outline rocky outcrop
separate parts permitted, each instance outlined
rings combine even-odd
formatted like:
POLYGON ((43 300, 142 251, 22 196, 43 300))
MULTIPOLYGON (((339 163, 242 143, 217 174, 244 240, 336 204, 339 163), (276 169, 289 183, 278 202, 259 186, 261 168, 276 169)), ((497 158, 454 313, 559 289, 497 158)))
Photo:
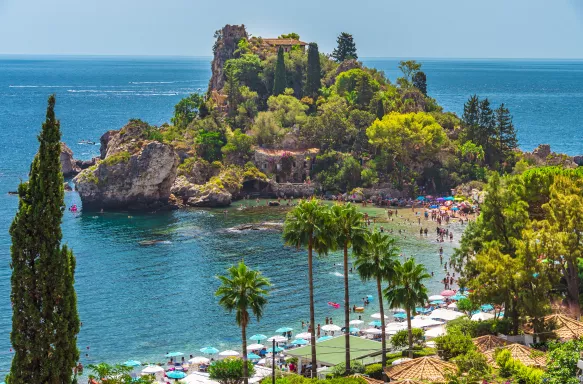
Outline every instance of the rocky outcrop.
POLYGON ((316 185, 312 183, 310 184, 304 184, 296 183, 298 184, 286 183, 278 183, 271 181, 270 184, 271 189, 275 197, 288 198, 292 197, 295 198, 305 198, 313 196, 315 192, 316 185))
POLYGON ((83 170, 91 167, 95 165, 100 158, 99 157, 95 157, 89 160, 78 160, 80 159, 75 160, 76 166, 81 170, 83 170))
POLYGON ((575 157, 571 157, 563 154, 552 152, 550 145, 546 144, 541 144, 530 153, 524 153, 524 157, 530 160, 535 164, 539 166, 559 166, 567 168, 574 168, 580 165, 577 161, 575 157))
POLYGON ((258 231, 262 230, 273 231, 283 231, 283 222, 264 222, 262 223, 254 223, 244 224, 238 225, 229 229, 231 231, 258 231))
POLYGON ((85 210, 101 209, 155 210, 168 207, 171 188, 176 178, 179 159, 172 146, 155 141, 139 140, 142 136, 140 129, 144 128, 143 123, 132 122, 118 132, 107 132, 110 136, 107 141, 106 155, 104 159, 93 166, 81 172, 74 180, 85 210))
POLYGON ((542 160, 546 160, 547 158, 551 153, 551 148, 549 144, 540 144, 538 147, 533 150, 532 154, 537 158, 542 160))
POLYGON ((212 184, 197 185, 192 183, 184 176, 178 176, 174 182, 171 189, 171 193, 182 200, 182 204, 184 205, 196 207, 225 207, 230 205, 233 197, 231 193, 212 184))
POLYGON ((114 130, 109 130, 101 136, 100 141, 100 157, 101 159, 105 159, 107 152, 109 142, 113 136, 119 132, 114 130))
POLYGON ((239 40, 243 38, 249 38, 244 25, 227 25, 221 29, 215 32, 216 41, 213 47, 214 56, 212 63, 212 76, 209 83, 209 95, 212 90, 220 91, 224 86, 225 81, 224 70, 224 65, 226 61, 233 58, 239 40))
POLYGON ((75 159, 74 159, 72 150, 64 143, 62 141, 61 146, 60 160, 62 172, 64 177, 69 177, 77 175, 80 171, 80 169, 77 165, 75 159))

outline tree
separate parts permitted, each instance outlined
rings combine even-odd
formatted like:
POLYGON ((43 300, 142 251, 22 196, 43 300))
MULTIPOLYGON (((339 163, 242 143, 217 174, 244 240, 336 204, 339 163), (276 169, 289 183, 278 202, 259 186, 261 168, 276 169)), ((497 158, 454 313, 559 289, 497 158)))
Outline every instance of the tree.
POLYGON ((236 266, 231 266, 227 271, 227 276, 217 276, 221 282, 221 286, 216 291, 215 296, 220 297, 219 304, 230 313, 235 312, 237 324, 241 327, 242 344, 243 378, 243 382, 247 384, 249 376, 249 371, 247 361, 247 342, 246 329, 250 319, 250 311, 256 317, 258 321, 261 319, 267 300, 268 289, 271 285, 269 279, 263 276, 261 272, 250 269, 242 261, 236 266))
POLYGON ((273 91, 273 95, 277 96, 281 94, 285 91, 287 85, 286 76, 286 71, 284 57, 284 52, 282 47, 278 48, 277 60, 275 70, 273 91))
POLYGON ((298 40, 300 39, 300 35, 294 32, 290 32, 292 33, 284 34, 280 35, 279 38, 282 39, 287 39, 298 40))
MULTIPOLYGON (((400 330, 394 334, 391 338, 391 345, 397 348, 403 348, 409 346, 409 334, 408 330, 400 330)), ((424 341, 425 335, 425 330, 418 328, 412 328, 413 340, 413 344, 420 344, 424 341)))
MULTIPOLYGON (((494 111, 495 117, 495 126, 497 141, 498 152, 500 157, 499 161, 505 163, 512 162, 515 149, 518 148, 518 143, 515 129, 509 109, 505 107, 505 104, 501 104, 499 108, 494 111)), ((513 167, 513 164, 509 165, 513 167)))
POLYGON ((342 62, 349 59, 358 59, 356 48, 352 35, 345 32, 342 32, 337 39, 337 48, 334 49, 331 57, 335 59, 338 62, 342 62))
POLYGON ((354 266, 360 277, 364 281, 375 280, 377 289, 377 295, 379 299, 379 310, 381 318, 382 365, 384 382, 387 379, 384 370, 386 366, 386 340, 385 325, 384 304, 382 290, 382 282, 390 282, 394 277, 394 270, 395 264, 400 250, 396 246, 395 239, 386 234, 376 231, 365 232, 364 246, 357 250, 354 266))
POLYGON ((171 121, 176 127, 181 129, 185 128, 195 119, 200 108, 204 103, 204 96, 194 93, 185 98, 181 99, 179 103, 175 105, 174 110, 174 117, 172 117, 171 121))
POLYGON ((446 361, 467 353, 476 349, 476 347, 473 342, 471 336, 463 333, 456 328, 452 329, 448 328, 448 332, 444 335, 435 338, 436 348, 440 357, 446 361))
POLYGON ((316 341, 315 334, 314 294, 313 279, 313 251, 316 251, 319 255, 327 254, 330 249, 334 248, 333 240, 330 229, 330 215, 327 209, 316 199, 300 201, 297 206, 286 215, 283 232, 283 238, 286 244, 298 248, 303 247, 307 248, 308 254, 308 274, 309 290, 310 312, 310 322, 309 327, 311 335, 311 351, 312 377, 317 377, 316 341))
POLYGON ((230 163, 242 165, 249 161, 251 157, 253 144, 254 144, 254 138, 244 133, 242 133, 240 129, 236 129, 227 139, 227 144, 221 148, 221 151, 226 158, 230 163))
POLYGON ((358 251, 363 246, 365 237, 365 231, 362 225, 363 214, 357 211, 356 207, 349 203, 345 205, 335 204, 330 211, 333 229, 333 232, 336 236, 335 243, 343 249, 344 286, 345 344, 345 366, 347 376, 350 371, 350 303, 348 274, 349 270, 348 265, 348 251, 351 247, 353 252, 358 251))
POLYGON ((55 95, 50 95, 45 119, 39 136, 40 148, 31 165, 28 182, 21 183, 18 188, 19 200, 18 210, 10 228, 12 242, 11 253, 11 301, 13 313, 12 322, 11 342, 15 352, 7 382, 11 384, 30 383, 72 383, 72 372, 78 359, 77 338, 79 323, 76 294, 74 288, 75 259, 69 247, 61 245, 62 236, 61 223, 65 207, 64 200, 63 178, 60 161, 61 143, 60 123, 54 115, 55 95))
POLYGON ((335 84, 338 95, 345 97, 350 104, 356 106, 361 109, 368 109, 371 101, 380 88, 379 83, 367 72, 359 68, 355 68, 341 73, 336 78, 335 84))
POLYGON ((404 76, 407 81, 410 82, 412 81, 413 77, 421 68, 421 64, 416 62, 415 60, 409 60, 407 61, 401 61, 398 68, 400 69, 404 76))
POLYGON ((412 78, 413 86, 417 88, 425 96, 427 96, 427 81, 425 73, 421 71, 419 71, 414 74, 412 78))
MULTIPOLYGON (((491 368, 485 356, 481 353, 474 349, 460 355, 453 360, 456 364, 458 368, 457 378, 461 378, 467 374, 467 379, 464 383, 478 383, 489 377, 491 373, 491 368)), ((451 380, 449 384, 453 384, 451 380)))
POLYGON ((382 99, 379 98, 377 101, 376 112, 376 116, 379 120, 383 118, 385 114, 384 104, 382 99))
POLYGON ((470 318, 472 313, 480 308, 480 305, 474 302, 468 298, 463 298, 458 301, 457 305, 457 309, 462 312, 465 312, 470 318))
POLYGON ((545 375, 544 374, 545 383, 552 384, 578 384, 577 373, 578 370, 577 363, 580 358, 580 354, 583 350, 583 342, 580 340, 573 340, 565 342, 555 342, 550 344, 549 347, 548 361, 545 375))
POLYGON ((315 43, 310 43, 308 47, 307 72, 306 82, 305 89, 305 95, 315 100, 318 96, 319 91, 321 87, 321 72, 320 57, 318 49, 318 45, 315 43))
POLYGON ((196 140, 197 148, 197 154, 202 158, 209 162, 212 162, 216 160, 220 160, 221 156, 221 149, 225 143, 222 135, 218 132, 207 132, 203 130, 200 131, 196 140))
POLYGON ((403 263, 396 261, 394 270, 395 272, 394 278, 390 285, 383 291, 384 295, 388 302, 390 308, 394 309, 403 307, 406 310, 409 339, 409 357, 413 358, 413 337, 411 323, 411 319, 417 305, 423 305, 428 301, 427 290, 424 284, 424 280, 430 278, 423 265, 415 263, 415 261, 412 257, 403 263))
MULTIPOLYGON (((237 358, 226 358, 228 359, 219 360, 210 365, 208 369, 210 379, 217 381, 221 384, 241 384, 247 381, 247 376, 252 376, 255 372, 254 365, 250 362, 237 358)), ((244 356, 246 356, 247 352, 243 351, 244 356)))
POLYGON ((138 378, 133 378, 131 374, 134 368, 121 365, 112 365, 105 363, 91 364, 87 367, 93 372, 89 375, 89 379, 100 384, 153 384, 154 380, 153 376, 146 375, 138 378))

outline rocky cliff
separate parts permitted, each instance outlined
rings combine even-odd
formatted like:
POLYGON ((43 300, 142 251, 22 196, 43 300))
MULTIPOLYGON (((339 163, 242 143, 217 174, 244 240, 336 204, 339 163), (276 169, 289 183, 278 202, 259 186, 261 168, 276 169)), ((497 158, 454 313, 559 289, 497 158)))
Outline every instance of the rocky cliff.
POLYGON ((244 25, 227 25, 216 32, 215 35, 216 41, 213 50, 214 55, 212 63, 212 76, 209 83, 209 95, 212 90, 221 91, 225 82, 225 77, 223 68, 226 61, 232 58, 237 47, 239 40, 243 38, 249 38, 244 25))
POLYGON ((171 145, 161 143, 157 141, 148 140, 148 131, 150 127, 145 123, 138 121, 132 121, 119 131, 109 131, 107 140, 102 140, 102 146, 101 151, 103 159, 93 166, 81 172, 74 180, 83 203, 83 207, 90 210, 105 209, 152 210, 169 207, 170 189, 176 178, 179 159, 171 145))

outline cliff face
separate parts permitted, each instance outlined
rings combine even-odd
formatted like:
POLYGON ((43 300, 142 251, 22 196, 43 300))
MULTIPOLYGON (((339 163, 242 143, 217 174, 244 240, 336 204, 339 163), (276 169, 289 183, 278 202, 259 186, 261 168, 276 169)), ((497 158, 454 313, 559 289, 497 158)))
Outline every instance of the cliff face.
POLYGON ((108 137, 106 149, 102 147, 102 151, 105 155, 102 161, 80 173, 74 180, 83 204, 84 209, 94 210, 103 209, 152 210, 168 207, 171 187, 176 177, 179 159, 172 146, 147 139, 147 124, 139 122, 132 122, 118 132, 107 132, 108 137))
POLYGON ((248 38, 248 36, 244 25, 227 25, 218 31, 215 36, 217 39, 213 48, 214 54, 212 65, 212 76, 209 82, 209 95, 212 90, 220 91, 224 87, 225 79, 223 68, 226 61, 234 57, 234 53, 237 48, 237 44, 241 38, 248 38))

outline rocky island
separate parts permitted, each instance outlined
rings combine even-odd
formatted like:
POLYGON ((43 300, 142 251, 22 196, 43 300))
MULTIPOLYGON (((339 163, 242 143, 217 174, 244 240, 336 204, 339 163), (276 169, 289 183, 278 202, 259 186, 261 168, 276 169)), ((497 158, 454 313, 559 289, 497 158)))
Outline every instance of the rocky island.
POLYGON ((321 54, 316 43, 305 44, 295 32, 270 38, 250 36, 243 25, 228 25, 215 33, 211 78, 206 94, 193 94, 177 103, 170 123, 157 127, 139 120, 132 120, 119 130, 106 132, 100 139, 100 157, 87 161, 75 160, 69 148, 63 143, 61 157, 63 173, 73 179, 86 210, 161 210, 183 206, 204 207, 223 207, 242 197, 300 197, 346 193, 363 198, 374 196, 411 197, 419 193, 431 194, 448 193, 456 187, 461 192, 481 189, 489 170, 505 172, 543 165, 574 167, 583 163, 582 159, 552 153, 549 146, 540 146, 532 154, 519 151, 510 111, 503 104, 494 109, 487 99, 471 96, 461 117, 446 111, 427 93, 427 77, 416 61, 402 61, 400 67, 403 75, 393 83, 381 72, 364 66, 358 59, 352 36, 344 33, 339 36, 337 49, 330 55, 321 54))

